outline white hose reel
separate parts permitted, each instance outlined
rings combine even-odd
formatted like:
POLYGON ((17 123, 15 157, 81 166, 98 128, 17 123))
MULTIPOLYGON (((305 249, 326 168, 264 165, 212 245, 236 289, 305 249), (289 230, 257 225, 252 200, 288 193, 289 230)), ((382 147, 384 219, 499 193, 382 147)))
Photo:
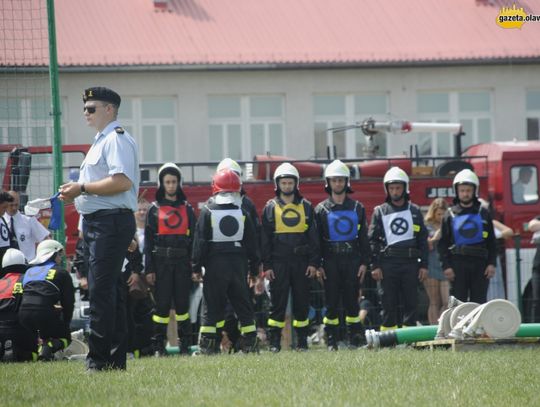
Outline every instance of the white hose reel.
POLYGON ((461 339, 471 337, 486 336, 495 339, 509 338, 515 336, 521 324, 521 314, 514 304, 506 300, 500 299, 496 299, 481 305, 474 303, 462 303, 456 300, 452 302, 453 307, 445 311, 441 316, 437 333, 436 339, 448 338, 461 339))

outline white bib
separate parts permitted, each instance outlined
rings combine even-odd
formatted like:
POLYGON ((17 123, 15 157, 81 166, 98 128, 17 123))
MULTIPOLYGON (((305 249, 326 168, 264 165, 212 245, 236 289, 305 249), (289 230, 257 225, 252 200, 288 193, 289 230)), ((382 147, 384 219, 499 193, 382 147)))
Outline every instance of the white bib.
POLYGON ((236 209, 210 210, 211 214, 212 236, 211 242, 235 242, 243 240, 244 228, 244 218, 241 208, 236 209))
POLYGON ((9 231, 7 226, 5 222, 1 217, 0 219, 0 248, 6 247, 10 247, 9 231))
POLYGON ((389 246, 402 241, 413 239, 414 236, 412 214, 409 208, 408 210, 393 213, 381 216, 384 228, 387 245, 389 246))

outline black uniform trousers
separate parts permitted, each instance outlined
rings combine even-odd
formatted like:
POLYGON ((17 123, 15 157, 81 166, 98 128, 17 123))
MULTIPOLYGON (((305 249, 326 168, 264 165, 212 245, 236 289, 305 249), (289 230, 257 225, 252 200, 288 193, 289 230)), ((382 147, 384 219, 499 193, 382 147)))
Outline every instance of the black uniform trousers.
POLYGON ((39 331, 39 337, 45 342, 52 339, 65 339, 68 345, 71 341, 71 335, 69 325, 64 322, 62 316, 61 311, 53 308, 49 306, 39 309, 32 307, 26 307, 23 305, 19 312, 19 322, 26 330, 34 332, 39 331))
POLYGON ((485 259, 478 257, 458 255, 452 255, 451 264, 455 274, 454 280, 451 284, 450 294, 459 300, 465 302, 469 301, 484 304, 487 300, 487 293, 489 285, 489 281, 484 274, 487 264, 485 259))
POLYGON ((361 325, 359 318, 359 305, 358 301, 359 291, 359 281, 357 275, 361 262, 357 256, 347 256, 346 254, 325 256, 323 265, 326 276, 324 283, 325 295, 325 301, 327 309, 325 323, 327 327, 339 325, 339 313, 340 299, 344 307, 347 325, 353 326, 360 331, 361 325))
MULTIPOLYGON (((137 353, 140 355, 145 355, 150 354, 151 339, 153 331, 152 315, 154 311, 154 304, 150 296, 140 299, 135 299, 129 295, 129 288, 127 283, 130 273, 123 273, 125 284, 127 327, 127 352, 137 353)), ((142 274, 139 278, 145 278, 142 274)))
POLYGON ((531 322, 536 323, 540 323, 540 246, 538 246, 536 252, 533 262, 532 277, 531 283, 532 285, 532 309, 531 322))
POLYGON ((89 272, 88 276, 90 308, 90 321, 89 352, 87 358, 87 367, 100 370, 108 368, 117 369, 126 369, 127 337, 126 307, 125 300, 126 292, 122 275, 122 267, 127 249, 135 234, 136 227, 133 213, 127 211, 103 216, 85 216, 83 223, 83 234, 89 261, 89 272))
POLYGON ((275 259, 273 263, 274 280, 270 282, 271 310, 269 317, 269 325, 272 326, 273 321, 280 323, 285 322, 285 316, 289 295, 289 290, 292 289, 292 310, 294 318, 293 325, 298 328, 303 328, 307 326, 310 298, 310 279, 305 275, 308 264, 307 259, 300 257, 293 257, 285 259, 275 259))
POLYGON ((241 328, 253 327, 250 331, 254 332, 255 325, 253 305, 249 295, 249 291, 246 278, 247 274, 246 267, 247 263, 243 255, 230 253, 226 254, 225 253, 217 256, 210 256, 207 260, 205 266, 205 272, 203 284, 203 295, 206 306, 206 312, 202 314, 201 331, 202 334, 209 333, 213 337, 212 332, 216 332, 216 324, 220 322, 224 323, 227 306, 227 300, 229 300, 238 318, 241 328))
POLYGON ((169 259, 158 257, 156 259, 156 276, 154 297, 156 304, 154 316, 155 328, 155 333, 160 336, 166 334, 166 330, 169 317, 170 308, 174 306, 178 328, 179 337, 187 339, 191 339, 191 323, 189 315, 189 307, 190 293, 192 284, 191 275, 191 269, 188 257, 169 259))
POLYGON ((383 310, 382 321, 382 329, 387 328, 395 328, 399 323, 399 307, 401 302, 402 310, 402 326, 415 326, 417 321, 417 299, 418 277, 419 266, 417 259, 403 258, 387 257, 382 259, 381 266, 383 273, 382 286, 383 290, 382 301, 383 310))

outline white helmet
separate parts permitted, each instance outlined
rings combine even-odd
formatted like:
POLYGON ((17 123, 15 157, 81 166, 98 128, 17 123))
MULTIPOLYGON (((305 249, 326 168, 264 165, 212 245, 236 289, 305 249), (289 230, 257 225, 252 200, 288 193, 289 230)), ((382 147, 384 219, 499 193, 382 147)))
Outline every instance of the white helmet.
POLYGON ((294 178, 296 182, 296 191, 299 187, 299 173, 297 169, 291 164, 287 162, 284 162, 275 169, 274 176, 275 189, 276 193, 279 191, 278 180, 282 178, 294 178))
POLYGON ((325 178, 336 177, 343 177, 350 178, 350 171, 346 164, 339 160, 335 160, 327 166, 324 173, 325 178))
POLYGON ((54 254, 64 250, 64 246, 56 240, 47 239, 41 242, 38 246, 36 252, 36 258, 29 262, 29 264, 34 265, 41 264, 45 262, 51 258, 54 254))
POLYGON ((348 166, 339 160, 335 160, 327 166, 324 173, 325 181, 325 191, 330 194, 331 190, 329 186, 329 178, 338 177, 344 177, 347 179, 347 183, 346 192, 351 193, 352 191, 350 188, 350 170, 348 166))
POLYGON ((26 265, 27 262, 25 257, 23 253, 19 250, 17 249, 11 248, 6 251, 2 260, 2 268, 5 268, 10 266, 21 265, 26 265))
POLYGON ((385 174, 383 181, 384 187, 387 192, 387 185, 393 183, 397 183, 397 182, 405 184, 405 193, 409 195, 409 178, 405 171, 400 168, 396 166, 389 169, 385 174))
POLYGON ((168 173, 170 174, 177 173, 176 175, 179 177, 179 187, 182 187, 182 174, 180 168, 175 164, 171 162, 167 162, 160 167, 158 171, 158 188, 161 187, 162 183, 162 177, 168 173))
POLYGON ((219 163, 217 167, 216 172, 218 172, 225 169, 229 169, 233 171, 239 175, 240 176, 242 176, 242 170, 240 165, 234 160, 230 158, 225 158, 219 163))
POLYGON ((457 197, 457 186, 463 184, 467 184, 475 186, 475 196, 478 197, 479 187, 480 185, 478 176, 474 172, 469 169, 465 169, 456 174, 454 178, 453 183, 454 190, 457 197))

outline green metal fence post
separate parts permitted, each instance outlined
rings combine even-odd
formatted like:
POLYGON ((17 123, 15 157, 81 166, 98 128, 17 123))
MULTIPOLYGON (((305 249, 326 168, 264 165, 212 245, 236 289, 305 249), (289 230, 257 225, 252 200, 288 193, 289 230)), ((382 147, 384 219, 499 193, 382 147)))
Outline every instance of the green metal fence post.
MULTIPOLYGON (((52 109, 51 114, 53 118, 53 148, 54 170, 53 179, 54 193, 56 192, 63 181, 62 143, 61 132, 61 117, 58 72, 58 67, 56 41, 55 16, 54 5, 54 0, 47 0, 48 27, 49 41, 49 72, 52 102, 52 109)), ((65 245, 64 208, 62 203, 61 212, 61 223, 60 227, 55 234, 56 239, 65 245)))

